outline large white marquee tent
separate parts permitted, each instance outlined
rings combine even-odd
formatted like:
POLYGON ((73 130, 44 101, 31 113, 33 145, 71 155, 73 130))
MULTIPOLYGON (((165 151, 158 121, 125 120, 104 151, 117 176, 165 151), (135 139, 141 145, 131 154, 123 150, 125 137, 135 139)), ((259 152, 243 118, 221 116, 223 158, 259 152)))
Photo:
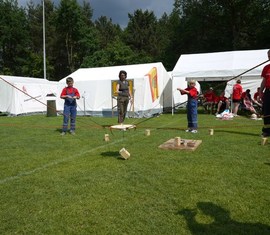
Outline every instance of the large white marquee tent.
MULTIPOLYGON (((91 68, 81 68, 68 76, 74 78, 74 85, 79 91, 82 97, 78 102, 78 106, 77 110, 79 115, 110 116, 117 112, 116 105, 116 101, 115 96, 113 99, 112 86, 112 81, 119 80, 118 75, 120 70, 125 70, 127 73, 127 79, 134 81, 133 87, 134 89, 134 106, 128 105, 128 115, 135 117, 146 117, 163 112, 164 108, 172 107, 172 92, 170 76, 161 62, 154 63, 142 64, 118 66, 91 68), (155 69, 157 82, 156 99, 153 101, 151 90, 153 88, 150 82, 151 78, 149 74, 151 73, 152 69, 155 69)), ((66 78, 59 80, 58 95, 66 84, 66 78)), ((63 110, 63 100, 57 98, 57 110, 63 110)))
POLYGON ((226 90, 226 94, 231 92, 232 83, 233 85, 237 79, 242 79, 242 84, 244 89, 251 89, 252 94, 260 84, 261 80, 261 72, 264 65, 263 63, 267 61, 267 53, 268 49, 262 49, 260 50, 254 50, 232 51, 209 53, 189 54, 185 54, 181 55, 174 68, 172 72, 173 79, 178 78, 183 78, 188 81, 189 80, 195 80, 199 82, 204 81, 228 81, 232 79, 228 84, 226 90))
POLYGON ((10 115, 18 115, 25 114, 42 112, 46 112, 47 108, 47 94, 57 94, 57 82, 52 82, 44 79, 23 77, 13 76, 6 76, 0 75, 0 112, 6 113, 10 115))

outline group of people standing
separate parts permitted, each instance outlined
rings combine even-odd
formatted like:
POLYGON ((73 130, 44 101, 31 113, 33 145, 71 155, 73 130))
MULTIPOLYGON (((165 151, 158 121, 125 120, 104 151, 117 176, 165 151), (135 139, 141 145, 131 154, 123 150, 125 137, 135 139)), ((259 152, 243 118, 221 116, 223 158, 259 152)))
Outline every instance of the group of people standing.
MULTIPOLYGON (((253 102, 262 108, 262 116, 264 124, 262 131, 262 136, 266 137, 270 135, 270 63, 263 68, 261 75, 262 79, 261 86, 257 90, 257 91, 254 95, 254 99, 251 98, 250 90, 248 88, 244 93, 241 85, 241 81, 242 80, 238 79, 233 87, 232 98, 233 106, 233 110, 232 112, 234 116, 237 116, 238 111, 239 107, 242 102, 246 107, 249 110, 253 113, 257 113, 253 106, 253 102)), ((197 133, 198 125, 197 113, 198 99, 198 92, 195 86, 196 82, 195 80, 188 82, 188 87, 184 89, 180 88, 176 88, 178 89, 182 95, 188 95, 187 110, 188 130, 187 128, 186 132, 197 133)), ((204 97, 206 98, 205 107, 210 105, 212 110, 214 104, 217 103, 217 113, 219 113, 221 106, 225 106, 225 110, 229 108, 229 99, 225 95, 223 91, 219 98, 214 95, 213 88, 211 88, 205 93, 204 97)), ((270 49, 268 52, 268 58, 270 61, 270 49)))
MULTIPOLYGON (((74 82, 73 78, 69 77, 65 80, 67 85, 61 92, 60 98, 64 100, 63 123, 61 135, 66 135, 68 129, 68 125, 70 121, 70 134, 75 135, 75 131, 77 111, 77 104, 76 100, 80 99, 80 94, 77 88, 73 87, 74 82)), ((118 124, 123 124, 125 119, 129 102, 133 102, 133 97, 130 91, 129 84, 127 80, 126 81, 127 76, 127 72, 122 69, 119 73, 119 79, 116 86, 117 101, 118 119, 118 124)))
MULTIPOLYGON (((62 91, 60 97, 65 100, 64 105, 63 126, 61 135, 65 135, 68 129, 68 123, 70 118, 70 133, 75 135, 75 127, 77 110, 76 109, 77 105, 75 100, 80 99, 79 91, 73 87, 74 82, 72 78, 68 77, 66 80, 67 86, 62 91)), ((262 129, 262 136, 270 136, 270 63, 263 68, 261 75, 262 79, 261 85, 254 95, 254 102, 262 106, 262 109, 264 125, 262 129)), ((187 114, 188 128, 185 132, 198 133, 198 123, 197 113, 198 105, 198 91, 196 88, 196 80, 188 81, 188 87, 183 89, 181 87, 176 89, 180 91, 181 95, 188 95, 187 108, 187 114)), ((133 102, 133 98, 129 88, 129 84, 127 80, 127 72, 122 69, 119 73, 119 80, 116 87, 118 116, 118 123, 123 124, 127 112, 127 108, 129 101, 133 102)), ((252 107, 252 101, 249 88, 244 93, 241 84, 240 78, 233 87, 232 99, 233 105, 233 113, 236 117, 241 101, 245 100, 244 102, 251 112, 257 112, 252 107)), ((219 97, 214 97, 213 88, 210 88, 208 92, 205 94, 212 106, 215 101, 217 104, 217 113, 220 112, 221 107, 224 106, 225 110, 229 108, 229 101, 223 91, 219 97)), ((270 49, 268 52, 268 58, 270 61, 270 49)))

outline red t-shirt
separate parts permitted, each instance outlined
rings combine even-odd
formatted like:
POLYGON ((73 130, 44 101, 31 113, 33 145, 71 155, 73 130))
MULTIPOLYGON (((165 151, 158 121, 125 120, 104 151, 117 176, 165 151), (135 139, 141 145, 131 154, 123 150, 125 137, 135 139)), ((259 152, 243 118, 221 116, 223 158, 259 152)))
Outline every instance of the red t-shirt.
POLYGON ((78 97, 80 97, 80 95, 77 89, 73 87, 67 87, 63 88, 63 89, 61 93, 60 97, 64 95, 68 95, 73 93, 74 91, 74 95, 78 97))
POLYGON ((189 94, 192 98, 197 99, 198 93, 197 89, 195 88, 197 87, 189 87, 184 90, 189 91, 189 94))
POLYGON ((256 100, 257 101, 259 96, 259 92, 256 92, 254 95, 254 100, 256 100))
POLYGON ((270 64, 269 64, 265 66, 262 71, 261 77, 265 78, 266 82, 265 84, 265 88, 270 89, 270 64))
POLYGON ((233 91, 232 98, 236 100, 240 100, 241 98, 242 93, 243 89, 242 91, 242 87, 241 85, 237 83, 237 85, 236 83, 233 87, 233 91))
POLYGON ((216 100, 216 96, 214 92, 213 91, 209 91, 205 93, 204 96, 207 102, 214 102, 216 100))

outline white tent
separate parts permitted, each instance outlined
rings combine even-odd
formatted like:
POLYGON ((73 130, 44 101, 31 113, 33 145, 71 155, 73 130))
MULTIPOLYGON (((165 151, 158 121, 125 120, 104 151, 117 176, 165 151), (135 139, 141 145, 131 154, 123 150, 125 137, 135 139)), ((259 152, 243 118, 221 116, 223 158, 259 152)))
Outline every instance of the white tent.
POLYGON ((7 113, 10 115, 16 115, 43 112, 47 111, 46 101, 47 103, 47 94, 57 93, 57 82, 52 82, 44 79, 23 77, 11 76, 4 76, 0 75, 0 111, 7 113))
POLYGON ((268 49, 263 49, 259 50, 231 51, 223 52, 209 53, 191 54, 181 55, 174 68, 171 75, 175 78, 183 78, 183 77, 187 80, 193 79, 197 81, 227 81, 231 79, 228 83, 226 89, 225 88, 227 97, 231 93, 232 85, 236 83, 237 78, 242 80, 242 85, 244 90, 249 89, 251 90, 251 93, 255 92, 261 81, 261 72, 267 60, 267 53, 268 49))
MULTIPOLYGON (((74 85, 79 91, 82 97, 78 102, 78 115, 111 116, 113 112, 117 112, 116 105, 116 100, 113 96, 112 81, 119 80, 118 75, 120 70, 125 70, 127 73, 127 80, 133 80, 134 100, 134 106, 128 105, 128 115, 135 117, 146 117, 163 112, 164 108, 171 107, 172 91, 170 78, 168 73, 161 62, 156 63, 105 67, 91 68, 81 68, 68 76, 74 78, 74 85), (153 77, 151 71, 155 71, 156 80, 154 85, 150 82, 153 77), (153 86, 155 86, 155 93, 153 96, 153 86)), ((59 81, 58 93, 60 94, 63 87, 65 87, 66 78, 59 81)), ((57 106, 59 110, 63 110, 63 100, 57 98, 57 106)))
MULTIPOLYGON (((261 50, 232 51, 224 52, 192 54, 181 55, 175 66, 173 70, 173 77, 185 77, 187 81, 193 79, 199 81, 220 81, 224 80, 228 81, 234 77, 239 75, 264 62, 267 60, 267 53, 268 49, 263 49, 261 50)), ((242 75, 242 77, 251 78, 257 78, 260 76, 263 65, 262 65, 242 75)))

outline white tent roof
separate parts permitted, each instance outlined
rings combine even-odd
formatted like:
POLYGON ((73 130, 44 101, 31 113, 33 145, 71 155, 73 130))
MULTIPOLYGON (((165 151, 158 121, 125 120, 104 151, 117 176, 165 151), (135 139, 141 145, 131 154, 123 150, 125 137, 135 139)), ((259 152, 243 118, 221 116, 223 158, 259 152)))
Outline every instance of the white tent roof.
POLYGON ((129 65, 113 66, 107 67, 85 68, 81 68, 64 78, 59 81, 65 83, 67 77, 72 77, 76 83, 78 81, 95 80, 118 80, 118 75, 120 71, 121 70, 125 70, 127 73, 127 79, 141 78, 145 76, 153 67, 161 67, 165 68, 161 62, 160 62, 155 63, 139 64, 129 65))
MULTIPOLYGON (((127 79, 133 79, 135 92, 134 97, 134 111, 136 115, 140 117, 162 112, 164 107, 171 107, 172 94, 170 77, 168 73, 161 62, 155 63, 141 64, 91 68, 83 68, 79 69, 68 76, 74 78, 74 87, 77 87, 83 99, 78 100, 78 114, 83 113, 99 116, 103 116, 112 112, 112 108, 116 106, 116 100, 112 98, 112 90, 111 81, 118 80, 119 71, 124 69, 127 73, 127 79), (150 84, 148 74, 155 66, 157 70, 158 87, 159 97, 153 102, 152 100, 150 84)), ((59 94, 66 84, 66 77, 59 81, 59 94)), ((57 107, 63 107, 63 100, 58 100, 57 107)), ((131 108, 129 103, 128 111, 131 108)))
MULTIPOLYGON (((233 51, 211 53, 189 54, 185 54, 181 55, 174 68, 172 72, 173 77, 185 77, 187 81, 193 79, 199 81, 213 81, 228 80, 243 73, 260 64, 267 60, 267 53, 268 49, 263 49, 259 50, 233 51)), ((251 78, 255 76, 260 76, 262 69, 264 65, 263 65, 251 70, 243 75, 251 78)))

